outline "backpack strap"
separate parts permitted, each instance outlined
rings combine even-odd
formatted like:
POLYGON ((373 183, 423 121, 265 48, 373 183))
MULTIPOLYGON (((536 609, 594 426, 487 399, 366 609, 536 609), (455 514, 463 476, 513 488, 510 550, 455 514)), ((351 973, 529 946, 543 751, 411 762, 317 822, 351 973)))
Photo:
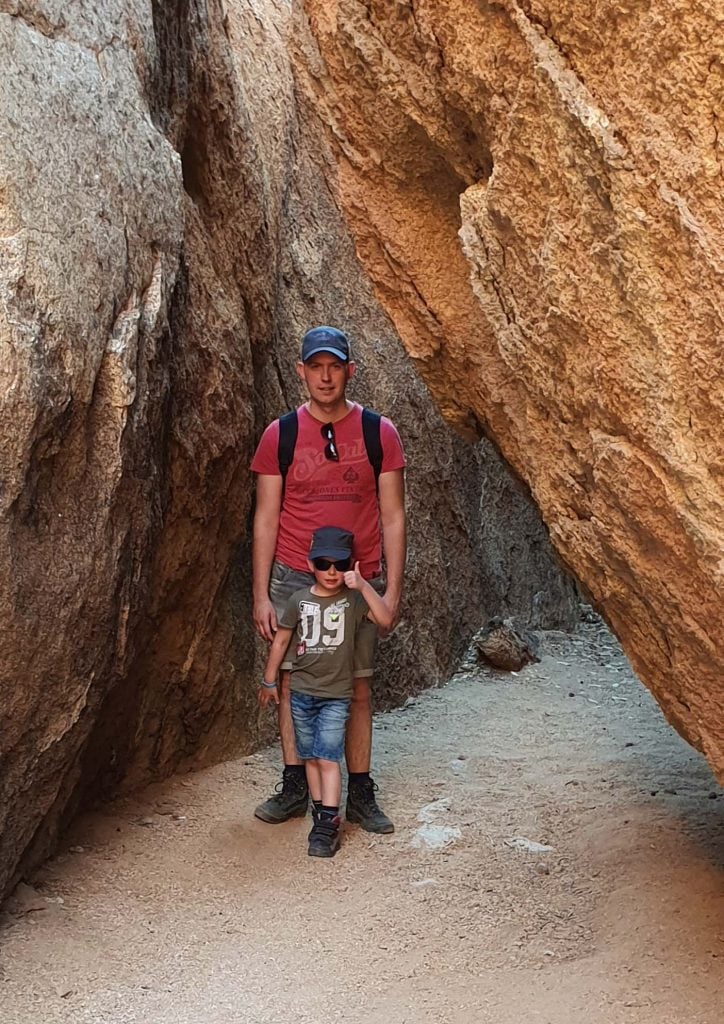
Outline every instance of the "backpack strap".
POLYGON ((368 458, 374 472, 376 488, 378 485, 378 480, 382 469, 383 453, 381 441, 381 415, 367 408, 362 409, 362 432, 368 458))
MULTIPOLYGON (((383 453, 381 441, 381 415, 367 408, 362 409, 362 430, 367 456, 374 473, 376 486, 382 469, 383 453)), ((282 477, 283 491, 285 486, 286 477, 293 459, 298 433, 298 425, 297 410, 292 410, 279 418, 278 457, 279 469, 282 477)))
POLYGON ((282 478, 283 493, 287 474, 293 459, 298 433, 298 425, 297 410, 292 410, 279 418, 278 457, 279 468, 282 478))

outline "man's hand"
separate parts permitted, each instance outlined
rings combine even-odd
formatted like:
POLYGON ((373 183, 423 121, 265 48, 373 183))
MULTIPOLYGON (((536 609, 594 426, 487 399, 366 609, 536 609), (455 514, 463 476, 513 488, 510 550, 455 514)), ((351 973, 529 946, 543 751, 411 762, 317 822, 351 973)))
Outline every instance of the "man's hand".
POLYGON ((261 707, 264 708, 273 704, 279 705, 280 702, 278 686, 277 685, 271 686, 260 684, 258 694, 258 701, 261 707))
POLYGON ((381 631, 382 635, 387 635, 394 631, 399 622, 400 616, 400 595, 387 590, 383 596, 385 602, 391 611, 393 616, 391 624, 387 629, 381 631))
POLYGON ((272 603, 268 596, 264 599, 254 602, 253 611, 253 620, 255 628, 259 635, 265 640, 269 642, 273 641, 277 628, 277 620, 275 611, 272 603))
POLYGON ((365 582, 359 570, 360 562, 356 561, 353 570, 349 570, 344 573, 344 582, 346 587, 355 590, 361 590, 365 582))

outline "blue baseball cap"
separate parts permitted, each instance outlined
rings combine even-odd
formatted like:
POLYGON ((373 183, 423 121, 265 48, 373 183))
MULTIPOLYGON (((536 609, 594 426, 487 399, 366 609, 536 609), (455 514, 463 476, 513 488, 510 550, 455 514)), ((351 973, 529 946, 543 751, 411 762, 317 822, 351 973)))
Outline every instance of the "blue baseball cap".
POLYGON ((317 557, 324 557, 334 559, 352 558, 354 537, 352 533, 339 527, 329 526, 319 528, 313 533, 309 556, 312 560, 317 557))
POLYGON ((302 340, 301 357, 302 362, 306 362, 314 355, 321 352, 326 352, 346 362, 350 362, 350 348, 348 338, 342 331, 330 326, 318 326, 307 331, 302 340))

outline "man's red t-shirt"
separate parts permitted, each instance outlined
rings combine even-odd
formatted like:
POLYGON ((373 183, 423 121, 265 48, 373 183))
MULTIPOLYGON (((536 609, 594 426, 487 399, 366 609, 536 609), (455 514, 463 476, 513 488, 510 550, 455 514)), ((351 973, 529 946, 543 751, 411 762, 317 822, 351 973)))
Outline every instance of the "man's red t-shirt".
MULTIPOLYGON (((379 513, 374 473, 364 444, 361 419, 362 407, 355 402, 348 415, 333 424, 335 442, 339 457, 338 462, 325 458, 326 439, 322 435, 323 423, 314 418, 305 406, 298 408, 298 433, 293 460, 287 475, 275 555, 276 560, 297 570, 308 571, 307 558, 313 531, 322 526, 337 526, 354 533, 354 558, 360 561, 360 570, 365 579, 378 575, 381 568, 381 539, 379 513)), ((265 429, 251 464, 252 471, 261 475, 280 476, 278 457, 279 422, 275 420, 265 429)), ((405 459, 399 434, 389 419, 381 417, 380 438, 383 455, 381 473, 404 469, 405 459)))

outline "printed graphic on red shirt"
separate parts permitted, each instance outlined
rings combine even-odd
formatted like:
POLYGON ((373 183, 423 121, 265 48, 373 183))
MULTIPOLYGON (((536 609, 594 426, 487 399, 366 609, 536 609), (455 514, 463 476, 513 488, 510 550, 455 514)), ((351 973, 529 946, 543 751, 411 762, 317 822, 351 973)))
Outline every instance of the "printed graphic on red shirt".
MULTIPOLYGON (((335 446, 339 454, 338 462, 325 456, 327 441, 322 434, 322 425, 303 405, 298 411, 298 433, 293 460, 287 475, 275 554, 277 560, 297 570, 308 571, 307 558, 312 533, 320 526, 337 526, 352 532, 355 538, 354 558, 360 561, 361 572, 367 578, 378 574, 381 566, 381 540, 376 482, 363 439, 361 421, 362 406, 355 403, 347 416, 333 424, 335 446)), ((277 420, 265 430, 250 467, 255 473, 279 476, 278 453, 279 426, 277 420)), ((383 452, 382 473, 403 469, 405 462, 401 441, 393 424, 383 416, 381 421, 380 438, 383 452)))

